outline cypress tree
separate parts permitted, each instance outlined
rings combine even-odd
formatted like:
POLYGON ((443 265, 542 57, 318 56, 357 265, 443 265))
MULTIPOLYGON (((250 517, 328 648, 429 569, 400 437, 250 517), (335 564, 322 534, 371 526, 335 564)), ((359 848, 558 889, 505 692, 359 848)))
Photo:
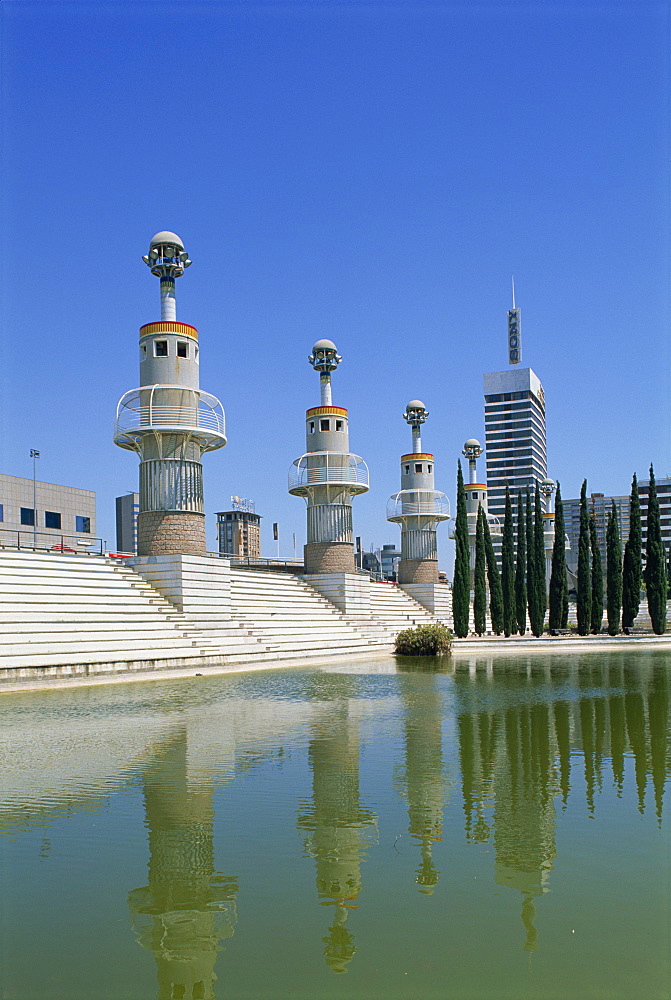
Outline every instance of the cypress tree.
POLYGON ((474 585, 474 598, 473 602, 474 624, 474 631, 480 636, 486 631, 486 560, 484 530, 484 514, 481 506, 478 507, 476 530, 474 585))
POLYGON ((549 592, 549 629, 561 629, 567 627, 568 613, 568 590, 566 568, 565 541, 565 528, 560 483, 557 482, 555 501, 554 539, 553 545, 551 574, 549 592))
POLYGON ((591 558, 592 562, 591 571, 591 603, 590 624, 591 632, 597 634, 601 631, 603 623, 603 574, 602 559, 598 541, 595 519, 591 516, 589 520, 591 558))
POLYGON ((527 603, 529 622, 532 632, 535 619, 535 603, 536 593, 534 585, 534 579, 535 529, 530 491, 527 486, 525 505, 526 535, 526 573, 527 603))
POLYGON ((642 575, 641 557, 642 549, 641 515, 637 479, 635 473, 632 480, 630 500, 630 525, 628 539, 625 545, 623 568, 622 599, 622 627, 626 629, 632 626, 639 610, 642 575))
POLYGON ((508 637, 517 630, 516 623, 515 596, 514 527, 510 493, 508 485, 506 485, 505 510, 502 543, 502 570, 501 575, 503 610, 503 626, 504 634, 508 637))
POLYGON ((619 634, 622 603, 622 553, 616 505, 613 500, 607 523, 607 578, 606 582, 608 633, 613 636, 619 634))
POLYGON ((502 584, 491 536, 488 520, 483 511, 483 526, 484 544, 490 600, 490 613, 492 629, 496 635, 500 635, 504 628, 504 613, 502 584))
POLYGON ((587 635, 590 629, 591 619, 591 576, 590 557, 589 516, 587 508, 586 489, 587 483, 585 479, 582 485, 580 497, 580 522, 578 552, 577 595, 577 617, 578 631, 580 635, 587 635))
POLYGON ((653 630, 656 634, 661 635, 665 632, 666 625, 667 582, 666 577, 665 552, 661 532, 660 511, 653 468, 651 464, 648 497, 646 549, 646 563, 644 576, 646 587, 649 613, 653 630))
POLYGON ((526 608, 527 600, 526 577, 526 533, 524 509, 521 490, 518 494, 517 541, 517 547, 515 577, 515 604, 517 627, 520 635, 524 636, 526 629, 526 608))
POLYGON ((547 607, 546 570, 544 530, 544 520, 540 494, 539 484, 536 482, 534 501, 534 577, 535 599, 535 625, 532 629, 536 638, 543 634, 545 615, 547 607))
POLYGON ((470 567, 469 544, 466 495, 460 461, 459 460, 457 479, 457 505, 454 536, 455 544, 455 559, 452 600, 453 604, 453 620, 455 635, 460 638, 468 636, 470 601, 470 567))

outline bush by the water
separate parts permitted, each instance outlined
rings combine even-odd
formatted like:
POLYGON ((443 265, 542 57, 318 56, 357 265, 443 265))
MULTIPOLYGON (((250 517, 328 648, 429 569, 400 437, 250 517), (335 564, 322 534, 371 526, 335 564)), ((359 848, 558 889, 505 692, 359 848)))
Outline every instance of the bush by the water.
POLYGON ((395 653, 400 655, 421 656, 434 656, 447 654, 451 651, 452 633, 448 628, 440 624, 427 624, 404 630, 397 634, 395 645, 395 653))

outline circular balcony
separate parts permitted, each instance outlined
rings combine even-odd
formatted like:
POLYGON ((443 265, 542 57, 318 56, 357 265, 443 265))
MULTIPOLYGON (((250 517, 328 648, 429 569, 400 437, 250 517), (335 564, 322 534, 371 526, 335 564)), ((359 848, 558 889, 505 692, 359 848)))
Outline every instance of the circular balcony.
POLYGON ((289 472, 288 481, 288 491, 294 495, 308 497, 314 488, 324 486, 332 486, 347 489, 351 496, 369 491, 369 476, 368 467, 361 457, 353 454, 324 451, 317 451, 305 454, 295 460, 289 472))
POLYGON ((134 389, 126 393, 118 402, 114 431, 114 442, 124 449, 137 451, 144 435, 157 433, 168 434, 183 434, 198 442, 203 452, 215 450, 226 445, 225 419, 222 405, 216 397, 204 391, 175 385, 154 385, 134 389))
POLYGON ((435 521, 442 521, 447 520, 451 517, 449 500, 444 493, 436 491, 412 489, 413 490, 403 490, 391 497, 387 503, 387 520, 402 523, 406 518, 418 516, 435 521))

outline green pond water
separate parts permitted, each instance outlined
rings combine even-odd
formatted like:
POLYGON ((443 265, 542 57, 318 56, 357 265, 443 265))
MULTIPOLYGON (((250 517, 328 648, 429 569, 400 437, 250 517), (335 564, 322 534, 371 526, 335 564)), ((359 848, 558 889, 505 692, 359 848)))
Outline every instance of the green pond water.
POLYGON ((670 656, 653 652, 398 661, 390 657, 338 665, 0 695, 0 997, 4 1000, 207 1000, 351 1000, 430 1000, 434 998, 654 1000, 670 997, 670 656))

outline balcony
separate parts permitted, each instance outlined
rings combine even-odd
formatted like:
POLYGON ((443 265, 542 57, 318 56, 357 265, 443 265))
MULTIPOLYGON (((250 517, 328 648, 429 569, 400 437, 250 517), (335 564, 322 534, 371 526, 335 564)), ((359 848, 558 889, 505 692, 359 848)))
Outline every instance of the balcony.
POLYGON ((415 489, 411 490, 403 490, 391 497, 387 503, 387 520, 394 522, 403 522, 406 518, 418 516, 425 520, 441 521, 450 519, 450 507, 449 500, 444 493, 435 491, 415 489))
POLYGON ((223 447, 226 443, 224 410, 218 399, 212 395, 201 390, 172 385, 155 385, 135 389, 126 393, 118 403, 114 431, 114 441, 118 446, 137 452, 143 435, 159 432, 165 434, 177 433, 190 437, 198 442, 203 452, 223 447))
POLYGON ((295 460, 289 472, 288 481, 288 490, 292 495, 308 497, 313 488, 324 486, 332 486, 346 489, 351 496, 369 491, 369 474, 367 466, 361 457, 352 454, 323 451, 317 451, 305 454, 295 460))

